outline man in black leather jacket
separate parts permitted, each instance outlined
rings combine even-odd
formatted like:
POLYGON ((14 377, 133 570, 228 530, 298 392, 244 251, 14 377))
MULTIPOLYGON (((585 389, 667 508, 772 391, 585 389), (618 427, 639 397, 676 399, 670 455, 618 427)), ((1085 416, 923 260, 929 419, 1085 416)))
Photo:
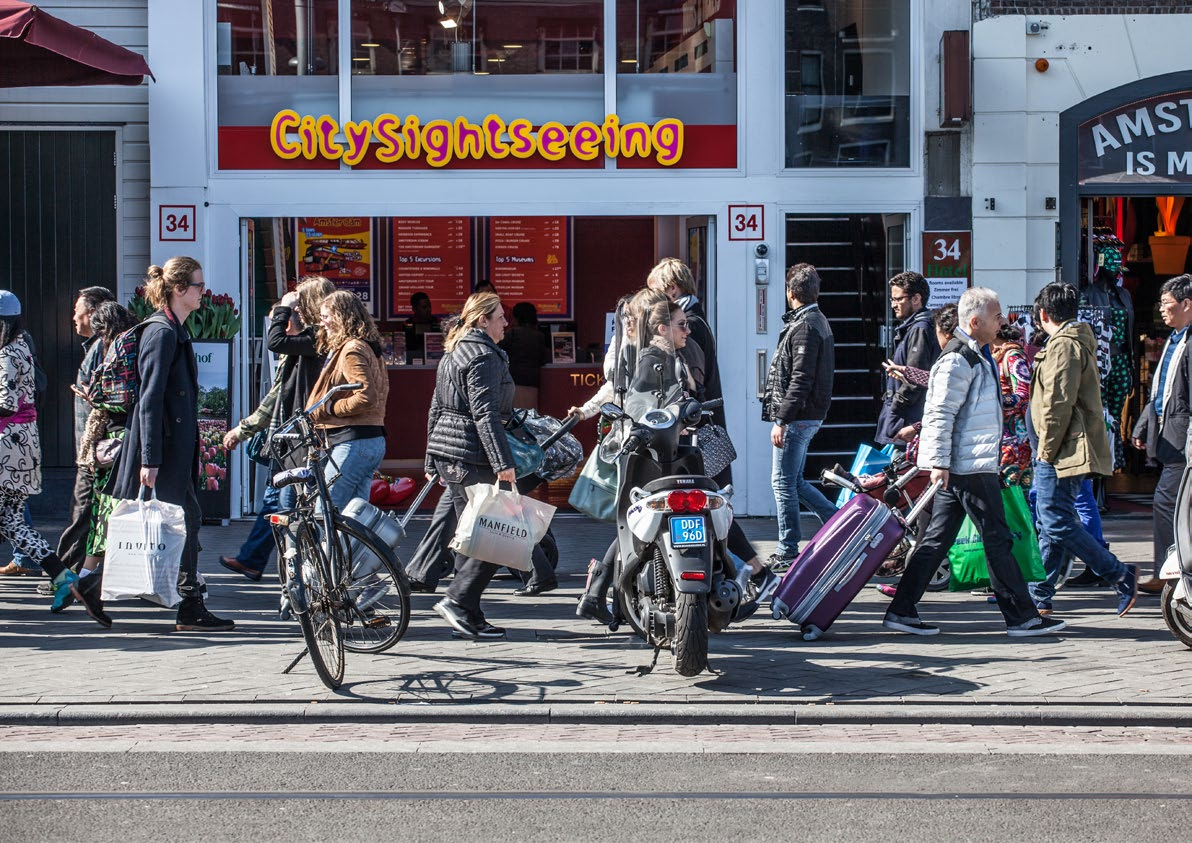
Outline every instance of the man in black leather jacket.
MULTIPOLYGON (((896 274, 889 282, 891 308, 894 314, 901 322, 895 330, 894 341, 893 363, 929 371, 941 352, 932 321, 932 311, 927 308, 930 292, 929 284, 921 274, 911 271, 896 274)), ((914 434, 905 430, 922 421, 926 389, 908 381, 888 378, 875 439, 880 444, 905 444, 914 434)))
POLYGON ((779 569, 798 555, 801 536, 799 521, 801 501, 824 522, 836 512, 836 507, 817 489, 804 479, 803 472, 810 441, 821 426, 830 406, 834 377, 834 343, 832 331, 818 304, 820 279, 815 268, 808 264, 796 264, 786 274, 786 296, 790 309, 783 317, 784 325, 768 375, 763 403, 762 420, 773 422, 771 441, 775 448, 772 466, 772 479, 778 511, 778 547, 770 562, 779 569))

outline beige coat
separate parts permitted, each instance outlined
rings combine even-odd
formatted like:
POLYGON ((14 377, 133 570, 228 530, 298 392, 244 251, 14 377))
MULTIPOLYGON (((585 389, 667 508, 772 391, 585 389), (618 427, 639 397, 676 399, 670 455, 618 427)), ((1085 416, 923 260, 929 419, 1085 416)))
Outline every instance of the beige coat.
POLYGON ((316 411, 312 416, 313 423, 326 428, 357 426, 384 426, 389 383, 386 367, 371 345, 361 340, 351 339, 331 354, 311 391, 307 406, 315 405, 332 387, 349 383, 364 383, 363 388, 333 400, 316 411))

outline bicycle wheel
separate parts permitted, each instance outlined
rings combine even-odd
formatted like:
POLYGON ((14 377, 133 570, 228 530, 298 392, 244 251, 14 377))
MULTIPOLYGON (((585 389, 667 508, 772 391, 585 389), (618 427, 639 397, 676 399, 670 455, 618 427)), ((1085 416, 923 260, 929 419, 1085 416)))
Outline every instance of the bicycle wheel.
POLYGON ((345 668, 345 645, 341 618, 336 607, 336 590, 331 574, 329 562, 308 524, 299 528, 296 538, 297 557, 295 561, 300 568, 301 585, 305 593, 306 610, 297 613, 310 658, 321 680, 328 688, 337 689, 342 682, 345 668))
POLYGON ((410 607, 410 593, 408 577, 390 549, 379 541, 375 533, 351 521, 339 520, 337 526, 340 536, 346 570, 355 572, 348 583, 347 592, 351 607, 345 612, 344 643, 348 651, 365 653, 380 653, 391 648, 403 637, 409 623, 410 607))

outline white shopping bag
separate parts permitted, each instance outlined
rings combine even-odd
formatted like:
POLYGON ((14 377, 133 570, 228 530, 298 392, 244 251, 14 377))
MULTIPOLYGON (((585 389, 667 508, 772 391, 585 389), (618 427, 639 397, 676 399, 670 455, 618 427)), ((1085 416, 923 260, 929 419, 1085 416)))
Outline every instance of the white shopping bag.
POLYGON ((179 505, 158 501, 155 491, 150 499, 117 500, 108 522, 107 545, 102 577, 101 597, 104 601, 135 598, 143 598, 166 607, 175 606, 182 600, 177 588, 181 558, 186 540, 184 510, 179 505))
POLYGON ((546 533, 557 507, 518 494, 517 490, 507 491, 500 489, 499 485, 477 484, 466 488, 468 502, 461 516, 450 548, 466 556, 522 571, 531 571, 533 549, 546 533))

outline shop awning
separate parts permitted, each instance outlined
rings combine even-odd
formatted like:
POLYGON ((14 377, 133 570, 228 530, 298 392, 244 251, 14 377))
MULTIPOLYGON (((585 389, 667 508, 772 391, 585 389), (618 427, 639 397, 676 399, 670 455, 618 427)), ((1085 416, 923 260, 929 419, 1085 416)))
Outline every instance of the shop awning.
POLYGON ((94 33, 61 20, 30 4, 13 0, 0 0, 0 87, 109 85, 140 85, 145 75, 153 77, 144 57, 104 39, 94 33))

